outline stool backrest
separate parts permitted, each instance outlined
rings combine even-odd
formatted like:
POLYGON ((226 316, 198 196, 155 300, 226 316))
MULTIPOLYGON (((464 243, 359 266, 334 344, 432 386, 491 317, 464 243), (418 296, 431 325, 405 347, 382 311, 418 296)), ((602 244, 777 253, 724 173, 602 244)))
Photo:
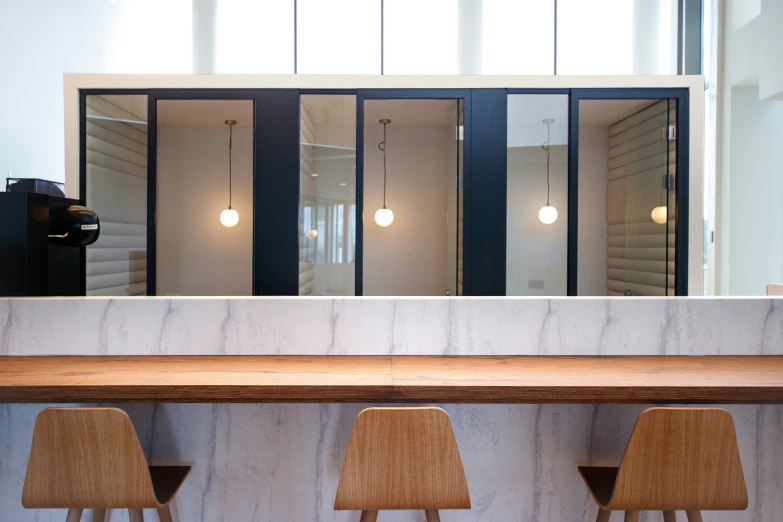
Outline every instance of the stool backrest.
POLYGON ((614 509, 647 510, 740 510, 747 508, 748 498, 740 458, 733 419, 727 411, 717 408, 652 408, 643 412, 637 420, 619 468, 610 505, 614 509))
POLYGON ((449 416, 440 408, 427 407, 423 408, 370 408, 361 412, 356 419, 348 447, 337 491, 334 508, 338 510, 437 509, 469 509, 471 505, 465 474, 449 416))
POLYGON ((22 498, 23 505, 28 508, 137 508, 158 506, 147 462, 130 419, 124 411, 113 408, 50 408, 42 411, 36 419, 22 498))

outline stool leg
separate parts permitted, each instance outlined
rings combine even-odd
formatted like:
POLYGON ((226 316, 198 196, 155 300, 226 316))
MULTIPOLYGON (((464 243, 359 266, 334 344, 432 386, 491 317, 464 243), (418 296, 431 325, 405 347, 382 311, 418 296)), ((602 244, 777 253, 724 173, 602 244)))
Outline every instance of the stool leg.
POLYGON ((438 510, 425 510, 425 512, 426 522, 440 522, 440 519, 438 510))
POLYGON ((162 507, 157 509, 160 522, 173 522, 173 521, 169 505, 162 507))
POLYGON ((360 518, 360 522, 376 522, 378 514, 378 510, 362 510, 360 518))
POLYGON ((129 515, 129 521, 132 522, 143 522, 143 513, 142 509, 135 508, 133 509, 128 509, 129 515))
POLYGON ((687 511, 686 511, 688 522, 703 522, 703 519, 701 514, 699 510, 689 510, 687 511))
POLYGON ((83 509, 74 508, 70 508, 67 515, 66 522, 79 522, 81 518, 82 513, 83 509))
POLYGON ((624 518, 624 522, 639 522, 640 514, 640 512, 636 510, 630 511, 632 510, 626 510, 625 513, 624 518))
POLYGON ((105 521, 106 509, 93 509, 93 522, 103 522, 105 521))
POLYGON ((597 522, 609 522, 611 513, 611 511, 605 510, 599 508, 599 511, 597 517, 597 522))
POLYGON ((676 522, 676 516, 675 511, 670 511, 665 510, 663 513, 664 522, 676 522))

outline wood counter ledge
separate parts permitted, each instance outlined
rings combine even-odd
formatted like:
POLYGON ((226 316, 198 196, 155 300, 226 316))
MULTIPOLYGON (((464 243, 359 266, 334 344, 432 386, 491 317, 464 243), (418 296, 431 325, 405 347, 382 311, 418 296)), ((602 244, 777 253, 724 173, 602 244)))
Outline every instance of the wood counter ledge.
POLYGON ((316 402, 320 403, 365 402, 525 403, 783 403, 783 356, 334 356, 0 356, 0 403, 81 402, 316 402))

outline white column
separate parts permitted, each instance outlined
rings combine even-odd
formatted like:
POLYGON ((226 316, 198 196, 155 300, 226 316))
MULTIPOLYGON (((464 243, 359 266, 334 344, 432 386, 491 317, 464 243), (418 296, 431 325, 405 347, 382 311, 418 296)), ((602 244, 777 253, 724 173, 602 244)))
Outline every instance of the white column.
POLYGON ((478 75, 482 73, 482 28, 483 0, 459 0, 458 9, 458 74, 465 75, 478 75))
POLYGON ((216 72, 215 67, 216 28, 217 6, 218 0, 192 0, 192 27, 193 49, 193 72, 197 74, 212 74, 216 72))

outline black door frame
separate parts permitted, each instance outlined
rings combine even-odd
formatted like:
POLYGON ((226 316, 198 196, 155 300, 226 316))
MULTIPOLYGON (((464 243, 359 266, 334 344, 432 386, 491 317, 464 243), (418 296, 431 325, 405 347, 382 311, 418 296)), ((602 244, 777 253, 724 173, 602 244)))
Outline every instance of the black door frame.
POLYGON ((572 88, 570 98, 569 119, 568 174, 568 295, 577 295, 578 231, 578 167, 579 145, 579 108, 581 100, 626 100, 630 99, 677 100, 676 161, 675 236, 675 296, 688 296, 689 196, 690 127, 689 114, 689 88, 572 88))
POLYGON ((469 212, 470 204, 471 160, 472 126, 471 112, 472 102, 472 89, 391 88, 393 89, 357 89, 357 122, 356 193, 357 216, 356 245, 356 296, 363 296, 363 243, 364 209, 364 103, 368 100, 408 100, 412 99, 427 100, 460 100, 464 103, 463 124, 464 128, 463 143, 463 242, 463 295, 471 295, 470 272, 470 241, 471 241, 469 212))

